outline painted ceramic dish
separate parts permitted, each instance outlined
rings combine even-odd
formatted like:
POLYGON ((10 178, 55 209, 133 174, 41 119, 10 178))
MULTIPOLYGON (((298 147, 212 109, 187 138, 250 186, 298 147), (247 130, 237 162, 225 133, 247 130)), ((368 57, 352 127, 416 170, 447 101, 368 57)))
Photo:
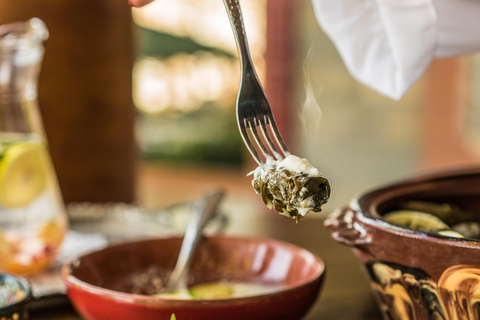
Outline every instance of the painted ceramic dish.
POLYGON ((364 194, 351 202, 350 207, 337 210, 329 216, 325 223, 335 240, 353 247, 355 253, 365 266, 374 294, 385 319, 419 320, 436 319, 452 320, 457 319, 468 320, 479 319, 480 309, 480 241, 475 239, 450 237, 436 233, 416 230, 391 224, 384 221, 383 216, 407 201, 418 201, 428 203, 447 203, 471 215, 476 221, 480 223, 480 169, 463 169, 455 171, 433 174, 412 179, 387 186, 364 194))
POLYGON ((1 273, 0 276, 0 319, 9 320, 24 320, 28 319, 27 305, 32 297, 30 285, 25 279, 13 275, 1 273))
POLYGON ((317 298, 321 287, 324 271, 324 264, 319 258, 304 249, 285 243, 273 240, 247 237, 213 236, 205 238, 194 257, 188 280, 188 286, 225 281, 236 283, 255 283, 279 288, 272 292, 250 296, 215 299, 180 299, 151 296, 159 291, 174 266, 182 240, 180 237, 145 240, 116 245, 80 257, 63 267, 62 274, 71 301, 80 314, 87 320, 168 319, 174 314, 177 320, 220 319, 250 319, 254 320, 283 319, 301 319, 308 311, 317 298))

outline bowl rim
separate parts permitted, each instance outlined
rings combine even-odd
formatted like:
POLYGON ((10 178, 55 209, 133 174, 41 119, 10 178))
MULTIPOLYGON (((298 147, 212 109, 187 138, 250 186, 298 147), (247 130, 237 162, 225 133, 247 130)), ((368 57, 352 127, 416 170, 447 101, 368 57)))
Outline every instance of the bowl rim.
POLYGON ((182 235, 174 235, 172 236, 142 239, 120 242, 109 246, 105 248, 75 257, 63 266, 61 271, 62 279, 67 287, 67 294, 69 290, 69 286, 111 300, 138 305, 161 307, 167 306, 171 307, 188 305, 188 307, 242 304, 267 300, 287 295, 305 288, 322 279, 325 273, 325 265, 322 259, 317 255, 301 247, 284 241, 262 237, 247 236, 227 235, 209 235, 205 238, 216 240, 221 239, 236 240, 252 242, 262 242, 273 243, 297 250, 301 255, 308 255, 315 260, 316 268, 315 273, 300 283, 292 286, 286 286, 285 290, 276 291, 269 293, 251 296, 219 299, 180 299, 164 298, 138 294, 127 293, 113 290, 94 285, 79 279, 71 274, 71 269, 74 264, 79 262, 84 257, 94 253, 106 250, 113 247, 119 247, 138 242, 145 242, 169 239, 181 239, 182 235))
MULTIPOLYGON (((379 214, 374 210, 373 214, 366 206, 364 202, 367 197, 372 197, 378 194, 389 193, 393 193, 393 195, 383 197, 383 202, 386 199, 391 199, 400 194, 399 191, 408 186, 419 186, 423 184, 435 183, 437 181, 446 181, 463 177, 467 177, 480 176, 480 167, 477 166, 473 167, 466 167, 437 170, 428 172, 381 186, 356 195, 350 202, 349 207, 356 212, 360 221, 374 227, 379 228, 388 232, 400 234, 408 237, 439 241, 457 246, 466 247, 478 246, 480 239, 464 238, 456 238, 442 235, 436 233, 420 231, 391 224, 379 218, 379 214)), ((382 202, 380 199, 372 203, 377 204, 382 202)), ((401 193, 404 195, 409 195, 412 193, 401 193)))
POLYGON ((1 271, 0 273, 0 277, 6 277, 11 278, 20 283, 24 288, 25 295, 22 299, 11 304, 10 304, 0 307, 0 313, 8 312, 10 308, 11 309, 15 309, 23 305, 28 303, 33 297, 32 290, 31 286, 27 279, 19 275, 18 275, 11 273, 1 271))

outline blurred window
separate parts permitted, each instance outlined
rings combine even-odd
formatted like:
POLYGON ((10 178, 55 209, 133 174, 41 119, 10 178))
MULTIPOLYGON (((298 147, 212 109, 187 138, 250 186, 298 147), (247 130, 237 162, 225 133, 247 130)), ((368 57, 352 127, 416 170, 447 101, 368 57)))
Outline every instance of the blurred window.
MULTIPOLYGON (((133 90, 134 102, 139 112, 137 135, 142 154, 146 159, 182 162, 218 162, 236 165, 241 164, 244 150, 237 127, 235 113, 235 103, 240 78, 238 57, 230 24, 223 4, 217 0, 161 0, 140 9, 133 9, 134 20, 138 30, 139 50, 133 76, 133 90)), ((264 56, 266 45, 266 0, 242 0, 242 6, 251 50, 260 78, 264 80, 265 68, 264 56)))

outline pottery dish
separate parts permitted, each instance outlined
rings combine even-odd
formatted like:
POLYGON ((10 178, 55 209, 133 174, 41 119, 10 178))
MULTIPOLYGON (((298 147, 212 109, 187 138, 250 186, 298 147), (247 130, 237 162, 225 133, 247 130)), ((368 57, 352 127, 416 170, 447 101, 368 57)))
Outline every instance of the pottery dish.
POLYGON ((406 203, 423 204, 444 204, 448 207, 455 208, 454 212, 460 212, 473 223, 480 223, 480 168, 469 168, 431 174, 396 183, 364 194, 352 201, 349 207, 336 210, 326 220, 325 225, 329 228, 334 239, 351 247, 364 266, 376 299, 385 319, 419 320, 436 319, 451 320, 455 319, 470 320, 479 319, 480 277, 480 240, 461 236, 454 232, 423 231, 413 224, 402 226, 385 222, 384 215, 398 210, 401 205, 406 203))
POLYGON ((300 319, 305 315, 316 300, 321 287, 324 271, 324 264, 317 256, 303 249, 290 244, 274 240, 259 238, 224 236, 211 236, 204 239, 195 254, 188 278, 188 285, 192 286, 207 283, 223 282, 260 284, 279 288, 272 292, 250 296, 210 299, 198 299, 164 298, 152 295, 158 292, 174 267, 182 239, 178 237, 144 240, 115 245, 80 257, 63 267, 62 274, 71 301, 80 314, 87 320, 123 320, 140 319, 145 320, 170 319, 173 313, 177 320, 221 319, 237 320, 244 319, 259 320, 300 319))

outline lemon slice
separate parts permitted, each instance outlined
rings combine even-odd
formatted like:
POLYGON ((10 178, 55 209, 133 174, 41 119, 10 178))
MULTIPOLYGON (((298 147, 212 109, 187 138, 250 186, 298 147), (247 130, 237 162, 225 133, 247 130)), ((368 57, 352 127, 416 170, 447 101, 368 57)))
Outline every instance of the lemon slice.
POLYGON ((47 159, 45 147, 39 144, 29 143, 19 143, 11 146, 7 149, 4 156, 0 162, 0 204, 6 207, 17 207, 26 205, 37 197, 45 189, 47 181, 47 159))

